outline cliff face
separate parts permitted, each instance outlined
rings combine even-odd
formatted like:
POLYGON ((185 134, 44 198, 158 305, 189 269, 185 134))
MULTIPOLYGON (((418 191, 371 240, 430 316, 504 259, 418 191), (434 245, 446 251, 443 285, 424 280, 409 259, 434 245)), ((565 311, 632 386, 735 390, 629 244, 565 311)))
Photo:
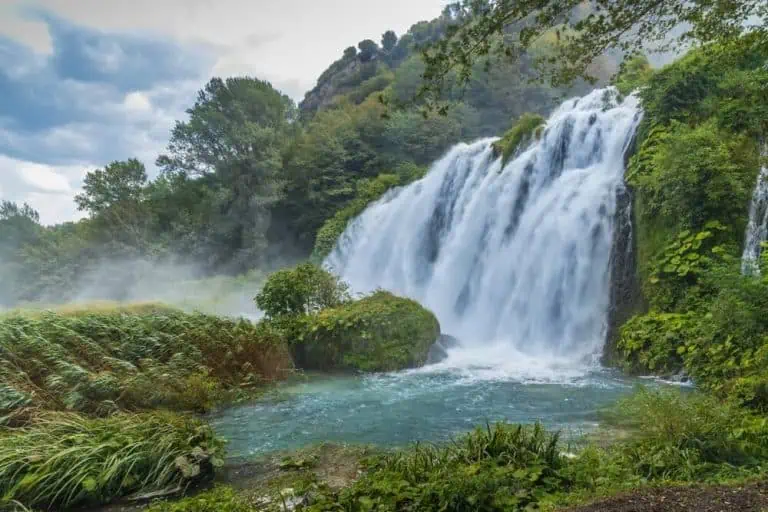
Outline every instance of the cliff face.
POLYGON ((634 235, 635 222, 633 204, 633 191, 625 185, 617 194, 617 204, 611 261, 611 276, 610 301, 606 339, 603 358, 605 364, 610 364, 617 361, 616 344, 621 326, 634 315, 643 312, 646 308, 638 275, 636 237, 634 235))
POLYGON ((302 115, 311 115, 331 105, 333 98, 356 87, 363 68, 373 68, 374 75, 378 63, 374 61, 363 63, 356 57, 340 59, 321 76, 316 86, 305 94, 303 101, 298 105, 302 115))

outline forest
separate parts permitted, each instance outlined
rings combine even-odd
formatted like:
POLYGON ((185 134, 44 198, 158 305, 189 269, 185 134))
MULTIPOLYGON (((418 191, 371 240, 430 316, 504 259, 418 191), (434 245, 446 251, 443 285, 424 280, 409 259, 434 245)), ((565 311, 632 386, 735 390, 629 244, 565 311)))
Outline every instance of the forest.
MULTIPOLYGON (((108 503, 149 512, 360 511, 768 511, 768 208, 760 191, 768 166, 768 6, 763 2, 618 2, 561 2, 468 0, 448 6, 437 19, 416 23, 402 36, 390 31, 346 48, 299 104, 256 77, 212 78, 199 92, 155 162, 115 161, 88 172, 75 204, 86 216, 80 221, 44 227, 32 206, 5 201, 0 206, 0 510, 109 510, 108 503), (600 369, 590 366, 584 380, 486 379, 477 364, 427 371, 461 342, 446 332, 444 318, 416 300, 379 288, 361 294, 322 264, 352 221, 393 188, 422 185, 436 162, 457 143, 491 137, 486 154, 465 148, 486 165, 471 172, 500 176, 552 139, 555 123, 581 115, 591 129, 634 101, 639 105, 624 153, 621 183, 630 211, 629 234, 616 231, 631 258, 610 257, 611 291, 600 369), (359 432, 441 430, 436 418, 443 408, 462 423, 448 434, 362 444, 310 436, 345 429, 342 408, 369 422, 355 423, 359 432), (505 413, 522 409, 525 421, 493 421, 499 408, 476 420, 470 407, 500 389, 505 413), (675 60, 653 67, 642 44, 669 45, 683 23, 675 60), (573 412, 586 431, 569 431, 567 403, 584 399, 579 388, 591 388, 589 409, 573 412), (602 86, 607 91, 597 110, 578 111, 579 98, 602 86), (233 458, 227 445, 242 443, 244 437, 261 448, 233 458), (421 422, 400 426, 403 395, 421 422), (284 447, 274 425, 310 442, 284 447), (550 405, 557 413, 546 416, 534 401, 550 405), (246 302, 230 302, 234 291, 246 302)), ((536 189, 524 180, 507 238, 536 189)), ((553 152, 562 172, 571 149, 565 143, 540 150, 553 152)), ((449 215, 440 209, 426 224, 444 229, 449 215)), ((545 318, 555 324, 565 309, 557 302, 545 318)), ((571 235, 587 240, 600 238, 595 229, 571 235)), ((521 351, 503 353, 535 366, 521 351)), ((561 140, 579 142, 578 135, 564 130, 561 140)), ((536 171, 531 163, 518 167, 525 177, 536 171)), ((553 206, 540 215, 567 215, 553 206)), ((437 248, 423 258, 434 264, 437 248)))
MULTIPOLYGON (((218 275, 237 276, 271 270, 306 258, 316 250, 327 253, 349 217, 390 187, 406 184, 422 176, 428 166, 455 142, 501 133, 525 112, 546 113, 565 97, 589 90, 586 82, 565 88, 553 88, 534 81, 533 56, 485 70, 478 62, 476 76, 468 86, 458 84, 443 93, 446 115, 423 116, 423 101, 415 100, 424 70, 418 47, 440 38, 457 20, 447 11, 437 19, 416 24, 402 37, 387 31, 378 43, 370 39, 350 47, 319 77, 317 85, 298 106, 266 82, 252 77, 212 78, 191 102, 187 119, 176 121, 165 153, 157 157, 158 178, 149 179, 146 163, 135 159, 113 162, 89 172, 75 203, 87 218, 54 226, 40 226, 37 213, 27 205, 4 202, 0 208, 0 276, 4 284, 0 299, 6 306, 27 302, 58 303, 77 298, 79 293, 97 286, 95 299, 124 299, 127 285, 159 263, 171 268, 191 268, 184 276, 188 280, 218 275), (320 231, 328 220, 336 225, 320 231)), ((595 66, 605 80, 615 67, 607 59, 595 66)), ((531 53, 548 51, 546 39, 531 53)))

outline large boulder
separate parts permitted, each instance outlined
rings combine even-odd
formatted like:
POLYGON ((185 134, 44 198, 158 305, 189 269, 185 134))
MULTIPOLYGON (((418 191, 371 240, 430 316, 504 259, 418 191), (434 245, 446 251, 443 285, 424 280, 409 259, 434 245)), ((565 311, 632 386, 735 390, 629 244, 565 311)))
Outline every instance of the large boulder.
POLYGON ((369 296, 301 318, 293 343, 295 362, 300 368, 324 371, 360 371, 369 372, 392 371, 421 366, 427 362, 430 347, 440 335, 440 326, 435 315, 415 301, 399 297, 385 291, 378 291, 369 296))

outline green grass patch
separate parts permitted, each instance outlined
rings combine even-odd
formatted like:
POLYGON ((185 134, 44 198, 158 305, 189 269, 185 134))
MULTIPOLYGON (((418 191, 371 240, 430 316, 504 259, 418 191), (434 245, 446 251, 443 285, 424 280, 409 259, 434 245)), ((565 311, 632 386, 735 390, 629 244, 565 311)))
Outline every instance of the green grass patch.
POLYGON ((208 427, 194 419, 165 413, 132 415, 120 414, 101 419, 88 419, 75 414, 49 413, 41 416, 24 428, 0 432, 0 505, 18 502, 29 508, 61 509, 80 504, 104 503, 121 496, 179 488, 192 481, 208 476, 215 465, 219 465, 222 446, 208 427))

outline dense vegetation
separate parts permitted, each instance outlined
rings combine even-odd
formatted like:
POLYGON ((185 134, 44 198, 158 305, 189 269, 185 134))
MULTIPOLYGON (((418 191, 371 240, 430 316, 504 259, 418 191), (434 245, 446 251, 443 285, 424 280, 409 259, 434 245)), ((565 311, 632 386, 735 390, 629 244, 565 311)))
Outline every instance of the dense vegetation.
POLYGON ((187 314, 169 308, 145 307, 129 313, 119 310, 94 311, 15 313, 0 318, 0 418, 11 423, 21 421, 37 410, 77 411, 92 414, 104 415, 116 410, 137 410, 163 408, 190 411, 205 411, 226 394, 247 392, 267 382, 285 378, 294 366, 282 339, 266 325, 254 325, 244 320, 232 320, 201 314, 187 314))
MULTIPOLYGON (((693 27, 684 36, 715 40, 661 70, 652 70, 643 56, 629 55, 614 83, 624 95, 639 87, 645 113, 626 176, 633 193, 639 278, 646 307, 620 329, 615 361, 633 374, 689 375, 703 393, 641 392, 619 404, 606 421, 625 437, 606 446, 595 440, 564 440, 539 426, 488 425, 443 446, 420 445, 371 457, 358 481, 339 490, 310 480, 295 485, 300 510, 516 510, 546 508, 637 486, 765 477, 768 452, 768 257, 760 273, 741 275, 740 262, 748 205, 768 128, 767 49, 764 25, 743 33, 746 16, 766 17, 761 2, 654 2, 627 0, 601 18, 581 2, 469 1, 447 8, 437 20, 416 24, 402 38, 388 30, 380 44, 365 39, 332 64, 299 106, 265 82, 252 78, 211 79, 173 131, 166 153, 156 159, 161 175, 151 180, 144 164, 132 158, 89 172, 76 203, 88 218, 57 226, 40 226, 38 213, 26 205, 0 203, 0 306, 28 302, 63 303, 93 289, 120 300, 139 274, 159 263, 194 265, 197 277, 220 276, 212 280, 172 283, 182 296, 206 289, 250 291, 266 317, 258 323, 185 312, 154 304, 12 311, 0 317, 0 507, 64 508, 132 495, 175 493, 210 474, 221 463, 222 444, 194 414, 253 392, 297 369, 330 371, 388 371, 421 365, 440 331, 436 317, 415 302, 380 291, 354 300, 339 279, 309 262, 275 272, 263 283, 266 269, 311 256, 316 264, 327 255, 350 221, 375 199, 422 176, 428 164, 459 139, 505 133, 495 148, 506 161, 538 132, 544 114, 562 94, 583 91, 584 81, 566 89, 531 83, 537 62, 561 64, 555 83, 587 73, 605 81, 614 68, 603 50, 622 46, 619 36, 634 27, 639 38, 663 36, 681 19, 693 27), (508 58, 487 66, 475 57, 504 47, 508 58), (560 24, 572 18, 588 20, 568 29, 560 24), (443 115, 422 117, 423 109, 436 108, 443 115), (431 44, 424 63, 416 53, 431 44)), ((251 511, 265 507, 224 486, 205 494, 150 507, 157 512, 251 511)))
POLYGON ((761 164, 759 143, 766 131, 766 70, 763 64, 768 50, 759 38, 749 36, 731 43, 712 46, 696 51, 646 78, 641 94, 646 114, 640 130, 637 153, 631 160, 626 179, 635 191, 640 279, 650 312, 633 318, 622 328, 618 346, 630 370, 637 373, 673 374, 684 371, 701 387, 760 410, 768 409, 768 327, 765 312, 768 301, 768 281, 764 275, 741 275, 740 262, 746 224, 746 212, 761 164))
POLYGON ((266 384, 287 378, 294 370, 294 362, 302 369, 383 371, 423 365, 430 346, 440 334, 436 317, 415 302, 382 291, 353 301, 344 282, 317 266, 307 263, 271 274, 255 300, 268 316, 258 323, 183 311, 153 303, 126 305, 106 303, 68 306, 57 310, 21 309, 0 315, 0 508, 18 503, 27 507, 64 507, 101 503, 131 494, 177 494, 192 482, 210 477, 221 461, 223 444, 207 425, 189 415, 208 411, 214 406, 256 395, 266 384))

